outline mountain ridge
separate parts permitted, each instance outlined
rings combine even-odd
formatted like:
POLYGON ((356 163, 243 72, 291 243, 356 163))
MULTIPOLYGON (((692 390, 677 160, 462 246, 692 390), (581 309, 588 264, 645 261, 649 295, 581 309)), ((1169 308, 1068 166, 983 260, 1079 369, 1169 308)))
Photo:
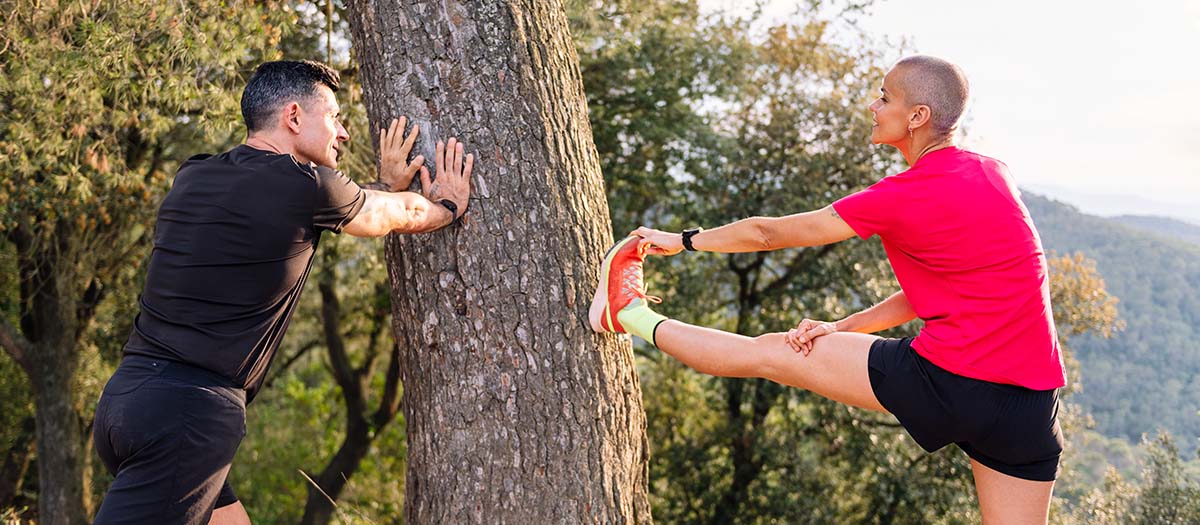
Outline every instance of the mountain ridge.
POLYGON ((1094 260, 1109 293, 1119 298, 1118 310, 1127 327, 1109 340, 1085 334, 1069 342, 1082 370, 1082 390, 1071 398, 1093 414, 1098 432, 1138 443, 1143 435, 1165 428, 1175 434, 1182 449, 1193 451, 1200 440, 1200 353, 1195 349, 1200 330, 1200 245, 1152 229, 1161 223, 1132 225, 1120 220, 1086 214, 1073 206, 1025 191, 1022 196, 1048 251, 1062 255, 1080 252, 1094 260))

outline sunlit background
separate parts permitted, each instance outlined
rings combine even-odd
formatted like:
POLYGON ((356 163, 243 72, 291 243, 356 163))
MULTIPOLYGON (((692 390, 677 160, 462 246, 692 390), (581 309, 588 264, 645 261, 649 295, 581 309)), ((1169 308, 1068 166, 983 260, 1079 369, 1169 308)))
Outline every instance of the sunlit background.
MULTIPOLYGON (((882 0, 857 21, 872 37, 892 44, 899 58, 902 41, 914 52, 942 57, 963 66, 972 85, 972 103, 968 109, 966 147, 1007 162, 1022 187, 1076 205, 1086 212, 1100 215, 1145 214, 1169 216, 1200 224, 1200 70, 1196 53, 1200 51, 1200 1, 1165 0, 1132 4, 1082 1, 1046 1, 970 2, 946 0, 882 0)), ((701 0, 704 11, 742 14, 753 10, 753 3, 731 0, 701 0)), ((769 0, 761 6, 771 20, 786 20, 798 9, 796 0, 769 0)))

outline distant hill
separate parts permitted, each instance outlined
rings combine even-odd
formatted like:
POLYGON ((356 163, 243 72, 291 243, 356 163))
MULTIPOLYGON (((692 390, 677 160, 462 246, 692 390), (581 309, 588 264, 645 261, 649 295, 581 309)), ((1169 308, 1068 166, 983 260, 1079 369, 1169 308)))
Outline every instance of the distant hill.
MULTIPOLYGON (((1121 221, 1083 214, 1072 206, 1026 192, 1023 196, 1047 249, 1061 254, 1080 252, 1095 260, 1109 292, 1120 299, 1119 310, 1128 327, 1110 340, 1083 336, 1071 341, 1071 347, 1081 364, 1083 391, 1073 398, 1093 413, 1100 433, 1138 441, 1143 433, 1154 433, 1159 427, 1171 430, 1183 450, 1192 451, 1200 444, 1200 253, 1200 245, 1157 235, 1145 235, 1146 228, 1162 229, 1164 221, 1135 219, 1138 229, 1121 221)), ((1186 231, 1170 225, 1172 232, 1186 231)))
POLYGON ((1111 219, 1136 229, 1200 245, 1200 226, 1186 222, 1166 217, 1139 215, 1121 215, 1111 219))

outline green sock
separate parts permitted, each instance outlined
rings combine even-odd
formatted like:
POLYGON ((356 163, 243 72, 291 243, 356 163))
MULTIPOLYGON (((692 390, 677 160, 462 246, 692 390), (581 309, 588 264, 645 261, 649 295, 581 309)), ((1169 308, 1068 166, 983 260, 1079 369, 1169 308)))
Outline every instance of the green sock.
POLYGON ((624 328, 627 333, 640 337, 657 347, 654 337, 655 330, 661 322, 668 320, 668 318, 651 310, 644 299, 639 298, 633 300, 617 314, 617 319, 624 328))

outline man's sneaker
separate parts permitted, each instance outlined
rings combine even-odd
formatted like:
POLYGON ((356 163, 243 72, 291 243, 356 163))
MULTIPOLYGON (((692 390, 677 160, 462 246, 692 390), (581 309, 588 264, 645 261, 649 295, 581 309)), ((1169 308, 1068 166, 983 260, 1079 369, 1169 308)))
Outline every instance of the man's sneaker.
POLYGON ((662 302, 659 298, 646 295, 643 279, 643 263, 648 242, 637 236, 629 236, 615 244, 607 253, 601 267, 600 280, 589 311, 589 321, 594 331, 601 332, 627 333, 617 318, 618 313, 636 299, 657 303, 662 302))

